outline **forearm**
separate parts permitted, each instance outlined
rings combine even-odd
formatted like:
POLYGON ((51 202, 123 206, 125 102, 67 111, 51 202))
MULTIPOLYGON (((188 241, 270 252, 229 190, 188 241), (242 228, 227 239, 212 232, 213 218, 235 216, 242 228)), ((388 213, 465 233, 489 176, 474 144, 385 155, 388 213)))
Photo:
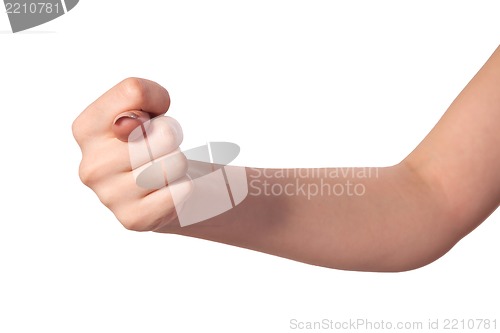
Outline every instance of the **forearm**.
MULTIPOLYGON (((415 150, 401 163, 392 167, 379 169, 377 177, 358 178, 346 169, 328 169, 335 174, 346 176, 298 179, 306 185, 326 183, 331 190, 338 184, 361 184, 364 189, 363 195, 280 195, 251 195, 240 205, 228 212, 199 224, 183 228, 169 228, 162 230, 248 248, 309 263, 343 269, 379 271, 407 270, 427 264, 445 253, 458 241, 488 217, 500 204, 500 137, 498 129, 500 118, 500 48, 493 55, 453 103, 436 126, 415 150)), ((297 182, 297 177, 274 178, 262 177, 262 171, 248 169, 250 183, 254 178, 278 188, 297 182)))
POLYGON ((247 169, 250 195, 239 205, 225 213, 206 221, 182 228, 170 226, 161 231, 211 240, 268 253, 300 261, 339 269, 381 271, 405 270, 421 266, 437 258, 450 248, 456 240, 451 238, 445 243, 436 239, 445 233, 439 194, 422 182, 418 176, 401 164, 390 168, 362 168, 279 170, 247 169))

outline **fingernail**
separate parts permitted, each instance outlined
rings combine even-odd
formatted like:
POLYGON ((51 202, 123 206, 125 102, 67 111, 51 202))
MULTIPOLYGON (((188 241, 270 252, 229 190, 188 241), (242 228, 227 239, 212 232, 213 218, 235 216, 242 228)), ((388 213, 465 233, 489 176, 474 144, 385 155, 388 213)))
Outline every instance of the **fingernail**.
POLYGON ((140 117, 141 116, 136 113, 132 112, 125 112, 116 117, 113 123, 114 124, 118 124, 116 123, 122 119, 126 118, 133 119, 139 119, 140 117))

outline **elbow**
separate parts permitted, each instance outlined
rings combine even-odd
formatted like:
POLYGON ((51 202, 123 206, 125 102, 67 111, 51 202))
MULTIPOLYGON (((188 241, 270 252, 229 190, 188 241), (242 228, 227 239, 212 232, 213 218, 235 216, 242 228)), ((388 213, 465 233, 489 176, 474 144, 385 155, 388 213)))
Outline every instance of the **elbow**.
POLYGON ((443 216, 438 219, 432 219, 419 223, 415 229, 411 229, 392 240, 386 240, 384 244, 390 244, 379 252, 377 266, 375 270, 381 272, 406 272, 422 268, 435 262, 449 252, 463 237, 467 235, 461 228, 457 228, 453 220, 447 216, 443 216))

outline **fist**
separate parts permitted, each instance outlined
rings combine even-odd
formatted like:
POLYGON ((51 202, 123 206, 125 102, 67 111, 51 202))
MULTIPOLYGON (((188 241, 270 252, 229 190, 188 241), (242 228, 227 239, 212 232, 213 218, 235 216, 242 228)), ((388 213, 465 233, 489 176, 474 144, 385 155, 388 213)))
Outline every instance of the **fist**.
POLYGON ((179 150, 183 137, 179 123, 172 118, 161 115, 167 112, 170 104, 169 94, 164 88, 155 82, 136 78, 128 78, 108 91, 83 111, 74 122, 72 128, 74 136, 82 151, 82 158, 79 170, 79 175, 82 182, 94 191, 101 202, 112 211, 126 229, 138 231, 154 231, 173 224, 177 218, 177 210, 181 207, 183 198, 187 198, 192 190, 192 182, 187 175, 187 159, 179 150))

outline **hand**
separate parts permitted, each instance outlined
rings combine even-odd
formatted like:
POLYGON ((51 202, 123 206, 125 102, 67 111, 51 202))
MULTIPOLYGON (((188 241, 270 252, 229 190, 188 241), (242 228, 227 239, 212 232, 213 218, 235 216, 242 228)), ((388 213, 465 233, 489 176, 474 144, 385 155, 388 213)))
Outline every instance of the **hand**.
MULTIPOLYGON (((164 227, 176 220, 176 207, 183 201, 178 198, 187 198, 192 190, 192 182, 186 177, 187 161, 184 155, 178 149, 183 137, 181 128, 177 121, 169 117, 159 117, 149 121, 151 116, 155 117, 163 114, 169 109, 170 101, 168 92, 160 85, 151 81, 135 78, 128 78, 111 89, 88 107, 82 113, 74 122, 72 127, 74 136, 82 151, 82 159, 79 172, 82 182, 94 191, 102 203, 112 211, 126 229, 138 231, 153 231, 164 227), (151 162, 151 158, 156 161, 160 160, 168 161, 168 183, 150 188, 138 186, 136 180, 139 171, 143 169, 151 162), (149 146, 154 147, 146 156, 136 156, 131 160, 129 154, 128 139, 138 126, 147 126, 149 146), (175 190, 176 206, 172 198, 175 190)), ((132 144, 137 144, 136 140, 144 140, 136 137, 132 144)))

